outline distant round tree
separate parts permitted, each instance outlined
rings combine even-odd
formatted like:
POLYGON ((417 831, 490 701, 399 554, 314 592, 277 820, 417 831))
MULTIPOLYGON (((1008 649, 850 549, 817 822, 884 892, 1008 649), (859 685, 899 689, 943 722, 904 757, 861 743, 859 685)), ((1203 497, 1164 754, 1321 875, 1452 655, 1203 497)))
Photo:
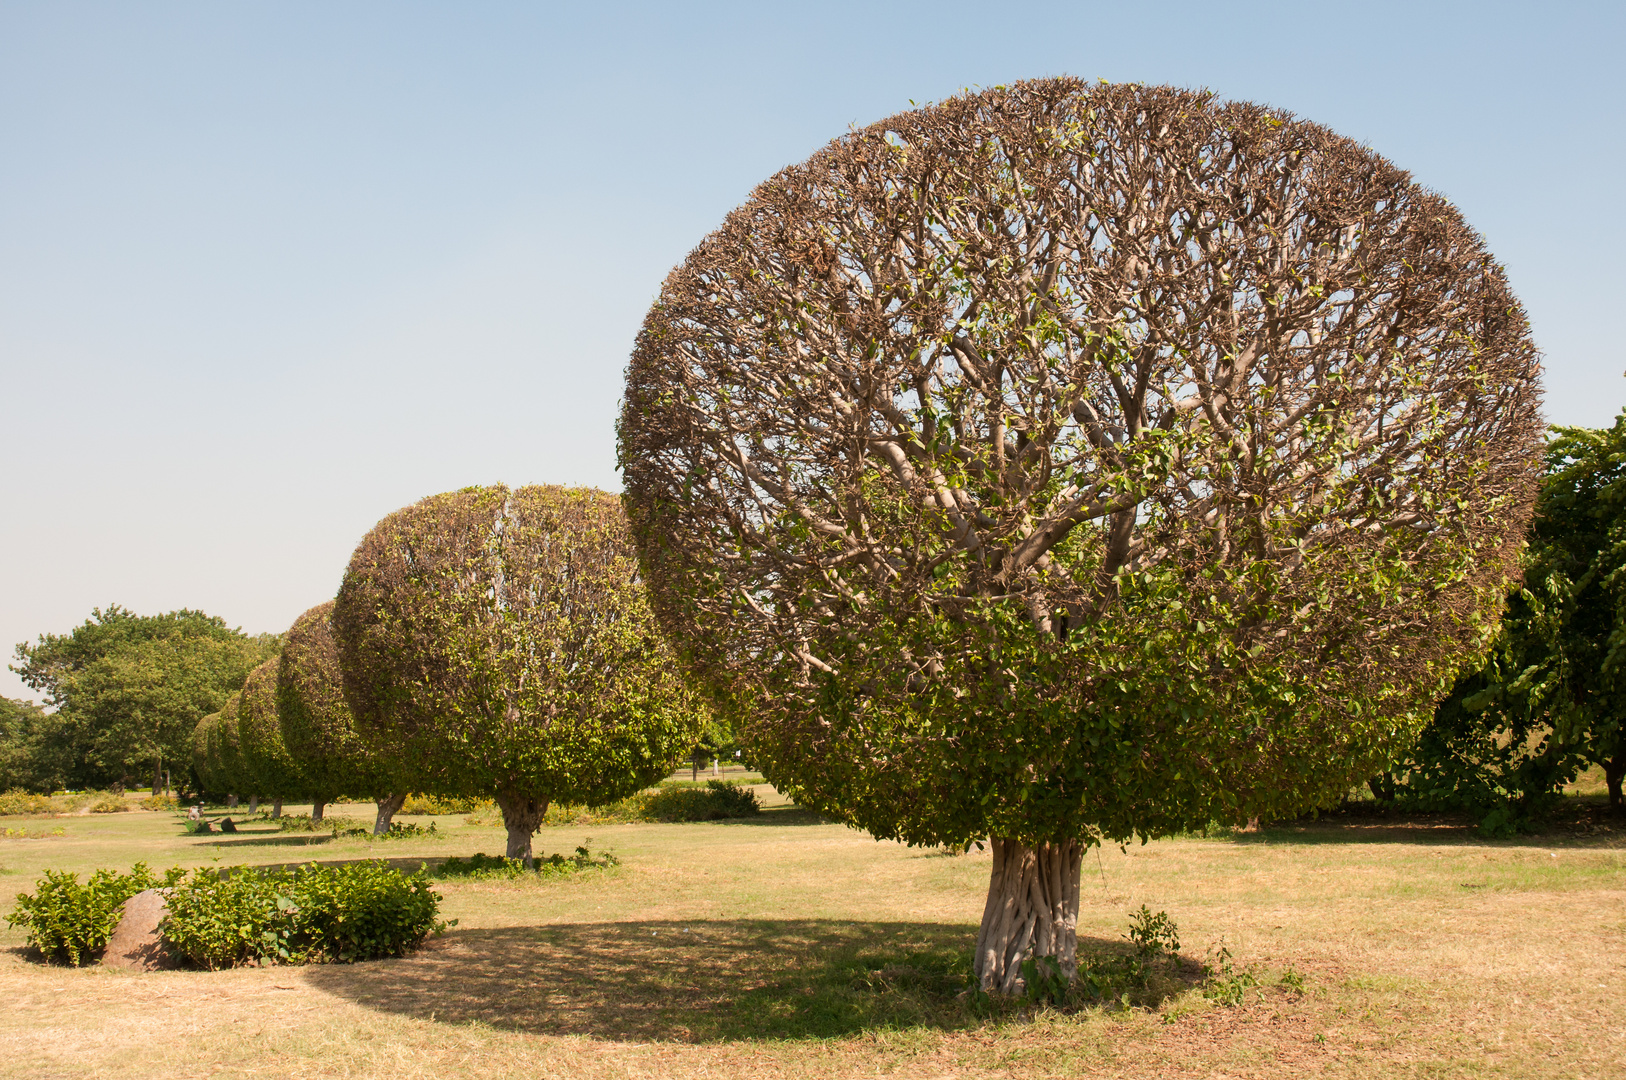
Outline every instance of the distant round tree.
POLYGON ((991 837, 995 863, 974 963, 984 988, 1015 991, 1025 955, 1051 956, 1074 973, 1080 855, 1091 844, 1324 806, 1367 776, 1420 727, 1438 694, 1493 633, 1534 495, 1539 366, 1524 314, 1497 265, 1453 207, 1367 148, 1283 112, 1182 90, 1053 79, 970 94, 855 131, 766 182, 669 276, 635 346, 619 430, 627 503, 655 607, 692 667, 746 727, 756 760, 796 800, 886 838, 956 846, 991 837))
POLYGON ((277 709, 284 744, 300 768, 313 801, 312 819, 320 822, 325 804, 343 793, 364 793, 374 797, 377 807, 375 834, 388 833, 393 816, 406 799, 409 770, 397 755, 378 751, 359 735, 344 695, 338 650, 332 632, 333 601, 328 601, 303 613, 287 633, 278 672, 277 709))
POLYGON ((423 790, 448 794, 493 794, 503 813, 510 857, 531 861, 531 839, 551 800, 599 806, 627 796, 661 778, 698 735, 701 715, 650 612, 618 498, 593 489, 495 486, 433 496, 387 517, 362 540, 347 570, 332 617, 348 702, 366 738, 420 764, 423 790))
POLYGON ((229 806, 235 806, 238 796, 252 792, 253 781, 240 750, 238 713, 241 694, 235 691, 218 712, 205 717, 194 732, 194 739, 200 741, 203 760, 200 774, 211 791, 225 795, 229 806))
POLYGON ((219 761, 220 713, 216 712, 202 717, 194 729, 191 742, 191 756, 192 770, 203 791, 212 794, 226 794, 230 789, 230 784, 220 772, 219 761))
POLYGON ((299 765, 288 751, 283 741, 277 707, 277 682, 280 657, 273 657, 254 669, 249 675, 239 696, 237 711, 238 746, 251 789, 261 797, 271 797, 274 801, 273 817, 280 817, 283 800, 305 795, 306 783, 299 765))

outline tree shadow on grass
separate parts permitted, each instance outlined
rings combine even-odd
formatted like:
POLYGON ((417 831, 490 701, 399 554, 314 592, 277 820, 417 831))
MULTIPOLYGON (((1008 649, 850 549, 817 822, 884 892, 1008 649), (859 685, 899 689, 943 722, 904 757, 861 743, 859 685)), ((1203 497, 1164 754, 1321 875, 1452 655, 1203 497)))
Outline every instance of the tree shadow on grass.
MULTIPOLYGON (((1015 1011, 968 992, 974 926, 809 920, 714 921, 578 924, 450 932, 407 959, 307 969, 305 977, 312 986, 378 1011, 457 1024, 476 1022, 530 1034, 581 1035, 614 1040, 688 1042, 842 1037, 879 1029, 926 1028, 946 1030, 976 1027, 993 1011, 1015 1011)), ((1080 952, 1122 952, 1123 943, 1080 938, 1080 952)), ((1167 985, 1152 1003, 1189 985, 1188 979, 1167 985)))
POLYGON ((1463 815, 1364 811, 1334 812, 1320 818, 1271 824, 1256 832, 1234 831, 1229 838, 1239 844, 1265 845, 1398 844, 1449 847, 1458 846, 1533 847, 1545 849, 1556 846, 1618 848, 1622 832, 1605 824, 1586 833, 1556 827, 1543 833, 1506 838, 1490 838, 1481 833, 1475 821, 1463 815))
POLYGON ((276 833, 261 836, 234 834, 203 834, 195 837, 195 846, 222 847, 266 847, 311 846, 331 843, 334 839, 330 833, 276 833))

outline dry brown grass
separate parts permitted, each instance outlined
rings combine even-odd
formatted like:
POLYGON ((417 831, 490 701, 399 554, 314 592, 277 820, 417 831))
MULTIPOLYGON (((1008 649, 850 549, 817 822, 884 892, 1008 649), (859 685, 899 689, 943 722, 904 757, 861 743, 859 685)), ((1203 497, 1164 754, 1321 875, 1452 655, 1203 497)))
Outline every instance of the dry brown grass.
MULTIPOLYGON (((24 957, 14 930, 0 959, 0 1075, 37 1077, 370 1076, 699 1077, 1026 1076, 1626 1077, 1626 857, 1620 832, 1494 844, 1438 822, 1345 821, 1269 830, 1256 835, 1177 839, 1089 857, 1081 932, 1102 950, 1122 937, 1127 911, 1143 903, 1173 915, 1192 959, 1222 941, 1267 984, 1238 1009, 1175 988, 1154 1010, 1102 1010, 979 1021, 937 987, 915 994, 919 970, 945 972, 969 947, 986 882, 987 856, 912 851, 780 809, 755 822, 593 828, 591 847, 615 850, 623 866, 547 883, 449 882, 439 886, 459 927, 412 958, 350 966, 134 974, 43 967, 24 957), (1304 974, 1303 996, 1274 985, 1285 968, 1304 974)), ((441 838, 376 846, 249 832, 227 844, 183 836, 167 814, 64 819, 67 835, 48 841, 0 841, 0 897, 28 887, 43 866, 197 863, 360 857, 374 851, 403 860, 500 848, 500 832, 443 821, 441 838)), ((541 847, 568 851, 587 836, 568 827, 543 833, 541 847)))

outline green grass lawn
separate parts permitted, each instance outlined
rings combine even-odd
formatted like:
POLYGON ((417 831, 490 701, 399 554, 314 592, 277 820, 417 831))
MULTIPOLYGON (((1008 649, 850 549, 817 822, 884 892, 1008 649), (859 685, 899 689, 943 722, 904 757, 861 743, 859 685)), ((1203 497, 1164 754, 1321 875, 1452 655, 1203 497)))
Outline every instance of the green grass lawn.
MULTIPOLYGON (((1626 1077, 1626 836, 1616 829, 1489 843, 1458 823, 1352 818, 1089 853, 1079 931, 1086 952, 1120 949, 1130 909, 1166 910, 1179 925, 1188 977, 1165 985, 1144 1007, 987 1013, 961 994, 987 879, 988 858, 882 844, 767 795, 773 806, 751 821, 548 827, 537 836, 538 853, 611 850, 621 865, 538 882, 445 881, 437 885, 456 928, 411 957, 356 965, 141 974, 45 967, 24 955, 21 930, 1 931, 0 1075, 39 1077, 369 1076, 802 1077, 1077 1076, 1626 1077), (1197 965, 1222 945, 1261 982, 1238 1008, 1202 996, 1197 965), (1303 976, 1303 994, 1280 982, 1284 971, 1303 976)), ((44 836, 0 839, 0 904, 30 886, 44 868, 267 864, 386 857, 399 865, 503 849, 502 829, 443 814, 434 837, 380 842, 277 832, 274 823, 248 822, 237 835, 185 836, 181 814, 138 813, 0 819, 0 825, 44 836)), ((371 806, 335 806, 330 813, 370 820, 371 806)))

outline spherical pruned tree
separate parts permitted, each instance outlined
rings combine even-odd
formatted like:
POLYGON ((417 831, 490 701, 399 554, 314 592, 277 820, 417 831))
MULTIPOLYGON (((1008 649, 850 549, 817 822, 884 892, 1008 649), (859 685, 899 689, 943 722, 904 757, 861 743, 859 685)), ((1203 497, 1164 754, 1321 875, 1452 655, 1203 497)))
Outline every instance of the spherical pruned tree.
POLYGON ((194 731, 195 754, 201 752, 200 777, 211 792, 227 795, 228 806, 235 806, 238 796, 252 791, 253 781, 240 750, 239 723, 238 717, 241 692, 234 692, 218 712, 205 717, 194 731))
POLYGON ((274 801, 273 817, 280 817, 282 801, 305 794, 305 780, 299 765, 289 753, 282 737, 277 705, 277 685, 280 657, 273 657, 254 669, 249 675, 238 698, 237 712, 238 746, 251 789, 261 797, 271 797, 274 801))
POLYGON ((385 834, 406 797, 410 771, 398 755, 375 748, 359 735, 344 695, 338 650, 332 632, 333 601, 328 601, 303 613, 288 631, 282 653, 277 686, 277 709, 284 744, 301 769, 313 801, 312 820, 321 821, 325 803, 345 792, 370 794, 377 804, 375 834, 385 834))
POLYGON ((1051 79, 974 93, 857 130, 766 182, 669 276, 637 339, 618 433, 627 503, 655 607, 692 667, 738 717, 771 779, 801 802, 886 838, 959 845, 990 836, 995 862, 974 964, 984 988, 1016 990, 1024 955, 1052 956, 1074 973, 1080 855, 1090 844, 1323 806, 1363 778, 1421 724, 1441 689, 1492 633, 1534 494, 1539 365, 1524 315, 1497 265, 1453 207, 1372 151, 1286 113, 1184 90, 1051 79))
POLYGON ((702 716, 651 614, 618 498, 593 489, 495 486, 433 496, 388 516, 361 541, 347 570, 332 617, 348 702, 366 737, 420 764, 423 790, 449 794, 493 794, 504 814, 510 857, 531 861, 531 839, 552 799, 597 806, 623 798, 661 778, 697 736, 702 716))
POLYGON ((220 713, 214 712, 201 718, 195 728, 191 740, 191 756, 192 770, 203 792, 214 794, 223 794, 232 789, 220 770, 218 741, 220 737, 220 713))

